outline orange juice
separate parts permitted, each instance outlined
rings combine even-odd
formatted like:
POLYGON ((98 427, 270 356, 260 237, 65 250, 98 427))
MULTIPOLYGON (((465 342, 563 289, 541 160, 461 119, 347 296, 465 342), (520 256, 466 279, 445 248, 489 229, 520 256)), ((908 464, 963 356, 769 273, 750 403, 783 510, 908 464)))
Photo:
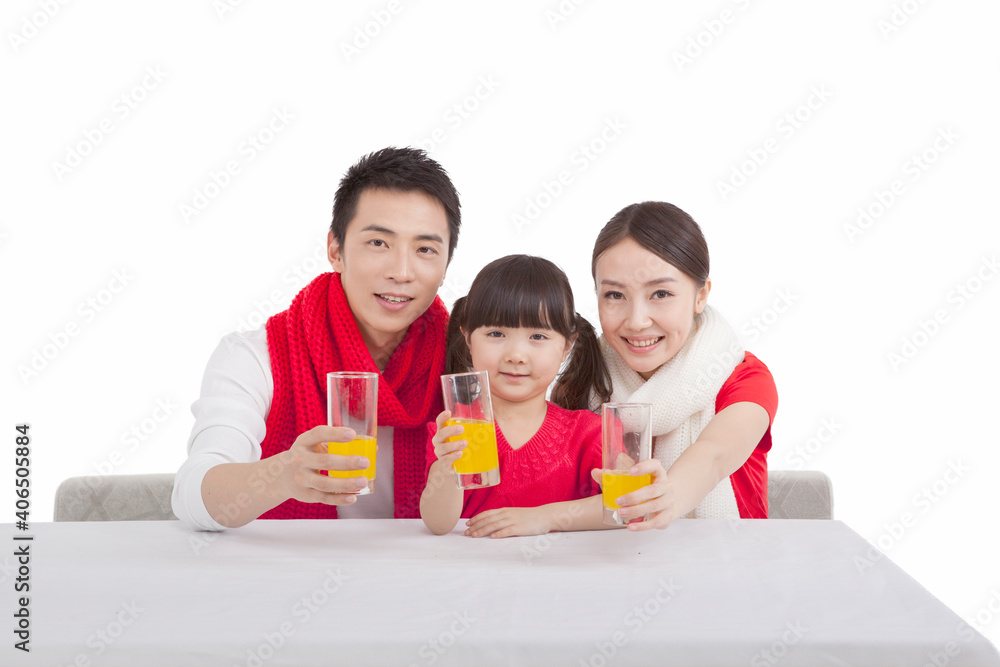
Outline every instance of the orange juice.
POLYGON ((498 468, 498 459, 496 434, 493 422, 489 421, 460 418, 454 418, 446 421, 446 426, 457 424, 464 426, 465 430, 461 435, 450 438, 446 441, 466 440, 468 444, 461 457, 453 466, 457 474, 467 474, 484 473, 498 468))
POLYGON ((632 476, 625 471, 615 471, 613 472, 605 472, 603 476, 602 491, 604 507, 617 510, 619 506, 616 502, 617 498, 653 483, 653 474, 632 476))
POLYGON ((342 455, 355 455, 369 458, 370 464, 366 470, 348 471, 332 470, 328 471, 329 476, 337 478, 343 478, 356 477, 362 474, 370 480, 375 479, 376 469, 376 453, 377 449, 376 438, 367 436, 359 436, 348 442, 328 442, 328 453, 342 455))

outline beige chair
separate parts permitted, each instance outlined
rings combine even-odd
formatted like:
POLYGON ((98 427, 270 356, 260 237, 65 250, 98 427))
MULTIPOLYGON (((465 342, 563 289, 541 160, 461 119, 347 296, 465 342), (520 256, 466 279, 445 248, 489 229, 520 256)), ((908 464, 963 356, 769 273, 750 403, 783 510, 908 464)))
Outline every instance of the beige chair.
POLYGON ((833 497, 832 482, 826 474, 818 471, 791 471, 773 470, 768 472, 768 516, 772 519, 833 519, 833 497))
MULTIPOLYGON (((171 520, 176 518, 171 509, 171 499, 174 473, 161 474, 94 476, 68 478, 57 488, 54 517, 55 521, 171 520)), ((828 476, 818 471, 777 471, 769 471, 769 517, 773 519, 832 519, 832 483, 828 476)))
POLYGON ((171 497, 175 473, 160 474, 90 476, 69 478, 62 482, 56 491, 54 521, 122 521, 177 520, 171 508, 171 497))

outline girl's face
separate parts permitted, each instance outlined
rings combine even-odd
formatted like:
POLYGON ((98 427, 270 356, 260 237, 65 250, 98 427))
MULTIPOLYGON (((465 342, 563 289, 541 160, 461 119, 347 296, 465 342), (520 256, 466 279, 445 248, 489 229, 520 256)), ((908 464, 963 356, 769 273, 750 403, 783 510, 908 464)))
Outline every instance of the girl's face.
POLYGON ((704 309, 711 286, 710 280, 699 288, 694 281, 678 269, 630 239, 625 239, 599 256, 595 266, 595 274, 600 322, 604 336, 613 349, 644 379, 648 379, 657 369, 676 355, 689 337, 695 315, 704 309))
POLYGON ((473 330, 467 337, 474 370, 488 372, 492 397, 509 402, 520 402, 539 398, 543 400, 548 388, 557 376, 561 363, 567 358, 572 342, 552 329, 519 327, 483 327, 473 330))

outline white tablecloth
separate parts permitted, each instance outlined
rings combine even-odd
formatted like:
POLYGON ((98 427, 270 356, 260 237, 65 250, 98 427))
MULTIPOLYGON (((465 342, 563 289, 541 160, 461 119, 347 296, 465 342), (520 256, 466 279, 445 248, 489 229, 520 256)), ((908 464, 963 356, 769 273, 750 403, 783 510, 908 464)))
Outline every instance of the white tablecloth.
MULTIPOLYGON (((584 532, 498 540, 465 538, 458 532, 435 538, 417 521, 344 521, 261 521, 223 534, 195 533, 174 522, 54 523, 31 525, 31 654, 17 651, 9 628, 0 664, 63 665, 366 665, 685 665, 880 665, 1000 665, 996 648, 886 558, 872 559, 871 545, 838 521, 678 521, 666 530, 635 534, 619 531, 584 532)), ((9 626, 18 596, 8 572, 0 602, 9 626)), ((14 529, 8 524, 3 533, 13 543, 14 529)))

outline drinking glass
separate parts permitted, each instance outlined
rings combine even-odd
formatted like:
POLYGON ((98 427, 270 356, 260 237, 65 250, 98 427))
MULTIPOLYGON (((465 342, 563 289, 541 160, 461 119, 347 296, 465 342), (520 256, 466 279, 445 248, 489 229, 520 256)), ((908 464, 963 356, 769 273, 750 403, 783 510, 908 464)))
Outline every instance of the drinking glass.
MULTIPOLYGON (((620 507, 616 501, 619 497, 643 487, 652 484, 652 474, 631 475, 627 472, 634 465, 651 457, 652 444, 651 403, 605 403, 602 407, 602 450, 604 471, 602 485, 602 493, 604 509, 604 523, 621 526, 628 523, 617 514, 620 507)), ((647 514, 642 520, 649 519, 647 514)))
POLYGON ((358 491, 358 495, 372 494, 375 488, 377 447, 376 443, 377 419, 378 374, 367 372, 332 372, 327 374, 328 425, 352 428, 357 436, 349 442, 328 442, 328 452, 332 454, 364 456, 371 462, 367 469, 351 471, 329 470, 328 475, 337 478, 348 478, 362 476, 368 478, 368 486, 358 491))
POLYGON ((441 376, 445 407, 451 414, 445 425, 461 424, 465 432, 447 441, 466 440, 468 444, 461 457, 454 464, 457 487, 463 489, 485 488, 499 484, 500 480, 496 436, 489 387, 488 373, 483 371, 445 375, 441 376))

